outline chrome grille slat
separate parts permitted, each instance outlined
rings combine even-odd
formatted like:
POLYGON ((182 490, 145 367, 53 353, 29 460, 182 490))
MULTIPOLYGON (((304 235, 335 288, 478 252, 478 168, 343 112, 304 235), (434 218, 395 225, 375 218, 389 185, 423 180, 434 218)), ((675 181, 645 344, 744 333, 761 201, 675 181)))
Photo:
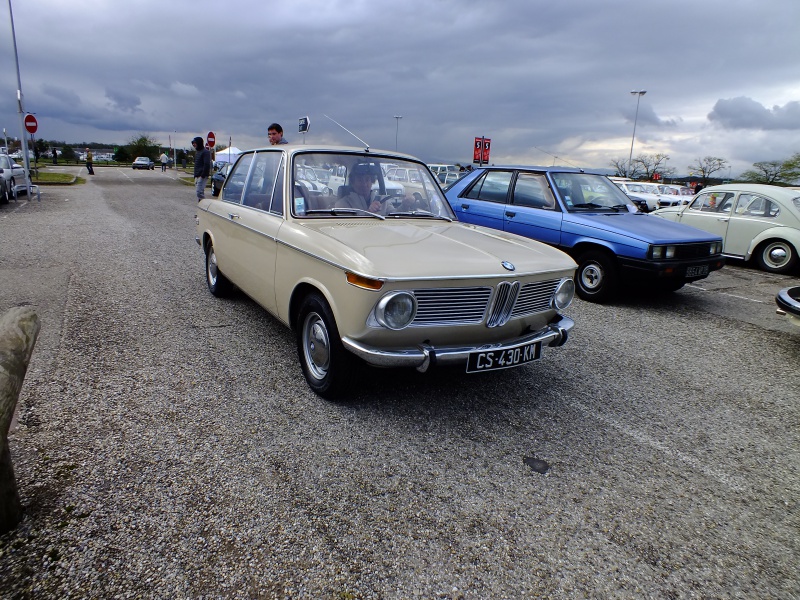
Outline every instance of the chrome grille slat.
POLYGON ((523 317, 550 309, 552 296, 560 280, 527 283, 520 287, 519 282, 499 282, 496 290, 491 287, 478 286, 465 288, 429 288, 412 290, 418 304, 415 319, 411 324, 412 328, 438 325, 466 325, 486 322, 487 326, 500 326, 510 319, 523 317), (490 310, 490 300, 493 306, 490 310))

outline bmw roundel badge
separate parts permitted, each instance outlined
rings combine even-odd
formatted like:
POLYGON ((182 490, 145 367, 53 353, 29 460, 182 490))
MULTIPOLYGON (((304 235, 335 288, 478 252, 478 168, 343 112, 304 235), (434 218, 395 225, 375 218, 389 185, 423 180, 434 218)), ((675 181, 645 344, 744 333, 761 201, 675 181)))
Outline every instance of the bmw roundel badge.
POLYGON ((501 264, 506 270, 511 271, 515 271, 515 266, 511 263, 507 261, 502 261, 501 264))

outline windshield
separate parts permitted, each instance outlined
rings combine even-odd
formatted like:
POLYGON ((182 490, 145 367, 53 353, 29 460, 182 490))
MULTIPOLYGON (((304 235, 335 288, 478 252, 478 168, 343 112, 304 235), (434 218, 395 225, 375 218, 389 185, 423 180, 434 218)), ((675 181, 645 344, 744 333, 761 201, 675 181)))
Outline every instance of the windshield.
POLYGON ((593 174, 575 173, 552 173, 552 177, 558 192, 570 212, 576 211, 597 210, 612 212, 626 211, 633 212, 637 211, 636 207, 625 194, 611 181, 607 177, 593 174))
POLYGON ((364 153, 343 153, 309 152, 295 154, 292 172, 293 176, 292 188, 294 192, 292 207, 294 216, 310 218, 359 218, 368 217, 391 218, 455 218, 439 187, 424 164, 403 160, 395 156, 385 157, 364 153))

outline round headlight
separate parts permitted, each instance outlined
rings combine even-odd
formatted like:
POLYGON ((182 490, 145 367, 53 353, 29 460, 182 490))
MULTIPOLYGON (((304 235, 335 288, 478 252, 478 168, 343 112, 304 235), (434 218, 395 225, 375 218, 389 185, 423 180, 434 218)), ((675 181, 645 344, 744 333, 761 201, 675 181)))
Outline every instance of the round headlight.
POLYGON ((411 323, 415 316, 417 306, 415 297, 410 292, 402 291, 393 291, 384 295, 378 303, 375 310, 375 316, 378 322, 383 326, 393 330, 398 330, 407 326, 411 323))
POLYGON ((573 279, 563 279, 557 287, 553 298, 553 302, 556 309, 561 310, 568 307, 571 303, 573 299, 575 290, 575 285, 573 279))

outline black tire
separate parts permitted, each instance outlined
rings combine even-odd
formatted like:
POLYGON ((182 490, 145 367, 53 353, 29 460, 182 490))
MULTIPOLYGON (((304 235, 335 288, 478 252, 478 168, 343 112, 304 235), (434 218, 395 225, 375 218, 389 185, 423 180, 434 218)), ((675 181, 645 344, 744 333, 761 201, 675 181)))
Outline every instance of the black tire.
POLYGON ((312 293, 305 297, 299 309, 296 324, 296 336, 298 356, 305 378, 310 388, 317 394, 325 399, 332 400, 340 398, 351 380, 356 358, 344 348, 332 313, 326 300, 319 293, 312 293))
POLYGON ((0 205, 3 205, 9 203, 9 194, 7 186, 6 186, 4 182, 3 184, 0 188, 0 205))
POLYGON ((214 251, 213 244, 209 242, 206 249, 206 279, 209 291, 216 297, 222 298, 230 295, 233 285, 218 268, 217 263, 216 255, 214 251))
POLYGON ((580 255, 577 259, 578 268, 575 275, 576 290, 579 296, 586 301, 601 303, 613 298, 617 291, 618 283, 618 276, 614 259, 608 254, 600 250, 590 250, 580 255))
POLYGON ((784 274, 792 271, 796 266, 798 259, 797 250, 788 242, 783 240, 773 239, 763 243, 756 249, 755 256, 759 268, 765 271, 778 274, 784 274))

